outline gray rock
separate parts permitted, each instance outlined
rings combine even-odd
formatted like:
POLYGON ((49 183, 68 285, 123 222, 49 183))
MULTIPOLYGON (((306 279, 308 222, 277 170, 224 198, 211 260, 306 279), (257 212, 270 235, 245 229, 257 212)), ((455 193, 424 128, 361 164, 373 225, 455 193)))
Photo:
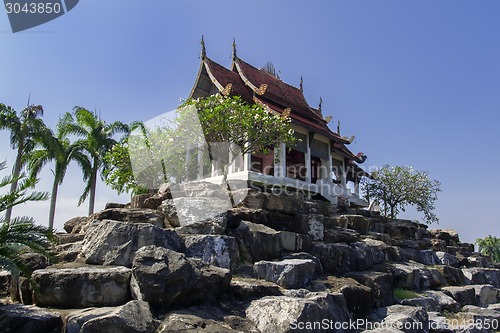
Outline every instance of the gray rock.
POLYGON ((457 268, 445 265, 443 266, 436 266, 435 269, 443 276, 446 281, 447 284, 454 286, 458 286, 467 284, 471 284, 467 280, 463 273, 462 269, 457 268))
POLYGON ((430 271, 426 267, 416 263, 410 262, 403 264, 391 264, 390 267, 392 268, 394 279, 394 284, 399 287, 404 289, 415 290, 422 290, 429 289, 432 284, 432 276, 430 271))
POLYGON ((85 216, 81 216, 79 217, 75 217, 69 220, 64 223, 64 230, 68 233, 76 233, 80 232, 81 228, 81 226, 87 222, 87 217, 85 216))
POLYGON ((356 266, 355 251, 348 245, 344 243, 322 243, 318 242, 313 244, 313 248, 311 254, 318 258, 321 261, 324 271, 336 275, 341 275, 351 271, 355 270, 356 266))
POLYGON ((500 303, 495 303, 497 304, 491 304, 487 307, 489 310, 493 310, 499 312, 500 312, 500 303))
POLYGON ((444 265, 446 265, 454 267, 459 267, 459 261, 457 257, 453 255, 440 251, 436 251, 438 252, 435 252, 437 259, 437 264, 444 265))
POLYGON ((320 324, 323 320, 334 323, 347 322, 352 319, 346 307, 345 301, 342 294, 333 294, 332 293, 311 293, 303 298, 287 296, 271 296, 252 301, 250 305, 246 310, 246 318, 252 321, 261 332, 291 332, 295 330, 302 332, 319 332, 334 331, 339 333, 351 331, 342 329, 343 328, 336 329, 332 326, 330 330, 323 329, 319 326, 311 326, 320 324))
POLYGON ((291 215, 295 215, 303 211, 304 211, 304 201, 302 195, 295 193, 297 194, 289 195, 284 194, 282 195, 278 195, 274 194, 266 195, 264 201, 264 209, 271 211, 276 211, 284 214, 291 215))
POLYGON ((197 222, 208 220, 226 212, 232 208, 231 201, 228 194, 226 194, 227 198, 222 199, 216 196, 198 197, 181 197, 165 200, 158 209, 164 213, 171 226, 185 226, 197 222))
POLYGON ((323 274, 323 270, 321 262, 318 258, 306 252, 299 252, 297 253, 289 253, 284 255, 282 259, 309 259, 315 262, 315 276, 319 276, 323 274))
POLYGON ((156 326, 153 317, 146 302, 134 300, 118 307, 112 307, 92 308, 74 311, 70 312, 66 318, 66 326, 65 333, 86 333, 109 332, 132 333, 146 333, 155 332, 156 326))
POLYGON ((0 327, 3 333, 59 333, 62 331, 63 323, 60 315, 34 306, 29 306, 18 304, 12 304, 0 307, 0 327))
POLYGON ((429 332, 429 320, 427 312, 423 308, 410 306, 398 305, 395 305, 384 308, 380 308, 375 311, 379 317, 383 317, 383 323, 388 326, 397 328, 406 333, 416 333, 429 332))
POLYGON ((184 251, 184 245, 182 241, 174 231, 161 229, 150 224, 140 223, 130 223, 107 220, 93 223, 87 231, 82 248, 82 253, 86 259, 85 262, 90 264, 131 266, 135 253, 139 248, 150 245, 160 246, 177 251, 184 251))
POLYGON ((358 232, 350 229, 344 229, 337 227, 326 229, 324 231, 324 242, 331 243, 345 243, 349 244, 360 240, 361 236, 358 232))
POLYGON ((137 251, 133 264, 133 271, 134 297, 146 301, 152 306, 164 309, 175 307, 182 307, 212 301, 229 288, 231 277, 229 270, 205 264, 200 259, 188 258, 183 254, 164 248, 152 246, 146 246, 137 251))
POLYGON ((283 287, 288 289, 301 288, 307 286, 312 280, 315 270, 315 264, 313 260, 307 259, 286 259, 278 262, 266 261, 261 261, 254 264, 254 273, 256 277, 272 282, 274 282, 283 287))
POLYGON ((343 215, 343 217, 347 218, 347 228, 355 230, 361 234, 364 235, 368 234, 370 230, 371 220, 367 218, 360 215, 343 215))
POLYGON ((480 322, 485 323, 487 320, 491 323, 496 323, 496 330, 498 330, 500 323, 500 312, 493 310, 480 307, 472 305, 467 305, 462 308, 462 312, 469 314, 469 316, 463 316, 469 320, 474 320, 475 323, 480 322))
POLYGON ((246 332, 253 333, 260 333, 250 321, 241 317, 238 317, 214 307, 190 307, 192 308, 181 310, 176 310, 168 314, 163 321, 158 329, 157 333, 180 333, 184 332, 217 333, 227 333, 231 332, 240 333, 246 332))
POLYGON ((239 246, 240 254, 245 260, 253 262, 264 260, 268 260, 280 257, 283 253, 283 244, 279 232, 266 226, 245 221, 242 221, 238 227, 238 228, 233 231, 233 235, 236 239, 239 246))
POLYGON ((0 270, 0 297, 3 296, 8 296, 10 293, 11 283, 12 279, 12 275, 10 271, 4 270, 0 270))
POLYGON ((439 305, 434 298, 430 297, 418 297, 420 298, 405 299, 401 301, 401 305, 404 305, 417 307, 421 307, 427 311, 429 312, 433 311, 438 312, 442 311, 439 305))
POLYGON ((325 217, 320 214, 302 214, 295 217, 297 229, 298 232, 308 235, 312 237, 314 241, 320 241, 324 239, 324 223, 325 217))
POLYGON ((434 251, 430 250, 422 250, 418 252, 417 257, 415 261, 416 261, 427 266, 431 266, 436 264, 437 260, 436 256, 434 251))
POLYGON ((59 307, 78 308, 96 306, 112 306, 126 303, 131 298, 130 289, 131 269, 124 267, 114 267, 84 266, 86 267, 68 268, 49 268, 35 271, 32 275, 32 279, 37 287, 34 290, 34 300, 37 305, 44 306, 59 307))
POLYGON ((312 236, 294 232, 288 231, 280 231, 279 235, 282 241, 283 246, 284 250, 295 252, 307 252, 311 250, 312 246, 312 240, 313 240, 312 236))
POLYGON ((364 272, 352 272, 346 275, 352 278, 362 284, 372 289, 374 296, 375 300, 375 304, 377 307, 381 307, 393 304, 393 278, 392 274, 388 273, 375 272, 369 271, 364 272))
POLYGON ((232 295, 241 300, 250 300, 264 297, 265 296, 278 296, 282 295, 282 293, 279 286, 273 283, 267 281, 250 278, 237 278, 239 279, 232 278, 230 285, 230 291, 232 295))
POLYGON ((215 217, 199 222, 194 222, 184 226, 176 227, 175 230, 178 234, 187 234, 210 235, 221 235, 225 233, 227 225, 227 214, 222 214, 215 217))
POLYGON ((57 240, 57 244, 59 245, 63 245, 71 243, 79 242, 83 240, 85 235, 84 233, 73 233, 69 234, 59 233, 57 235, 56 233, 57 240))
POLYGON ((441 289, 446 295, 450 296, 462 306, 469 305, 473 305, 475 302, 475 289, 470 286, 452 286, 450 287, 444 287, 441 289))
POLYGON ((354 250, 355 266, 357 271, 361 271, 366 270, 370 268, 374 265, 379 264, 385 262, 385 255, 383 251, 380 247, 376 246, 371 246, 363 242, 357 242, 350 245, 354 250))
POLYGON ((159 228, 164 228, 165 224, 164 222, 165 218, 164 214, 156 210, 151 209, 131 208, 111 208, 96 213, 91 216, 90 220, 94 221, 111 220, 132 223, 145 223, 153 225, 159 228))
MULTIPOLYGON (((487 307, 491 304, 500 303, 500 290, 490 285, 471 285, 475 292, 475 300, 474 305, 482 307, 487 307)), ((468 303, 471 304, 473 303, 468 303)))
POLYGON ((496 288, 500 288, 500 269, 490 268, 466 268, 462 269, 463 273, 471 285, 472 284, 490 284, 496 288))
POLYGON ((424 294, 427 296, 432 298, 438 303, 442 310, 446 310, 452 312, 458 312, 460 309, 460 305, 451 297, 440 291, 433 291, 429 290, 431 291, 426 291, 424 294))
POLYGON ((186 255, 190 257, 195 257, 200 259, 204 262, 208 264, 228 269, 237 269, 240 260, 239 255, 238 245, 234 237, 222 235, 190 235, 185 237, 184 238, 186 249, 186 255))

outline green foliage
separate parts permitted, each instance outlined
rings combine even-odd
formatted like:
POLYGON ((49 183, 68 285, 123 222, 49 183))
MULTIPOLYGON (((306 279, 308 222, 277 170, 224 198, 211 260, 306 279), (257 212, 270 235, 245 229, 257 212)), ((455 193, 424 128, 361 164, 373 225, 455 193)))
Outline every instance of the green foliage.
MULTIPOLYGON (((7 220, 0 215, 0 266, 15 272, 20 271, 29 278, 30 273, 27 269, 20 256, 27 251, 39 253, 50 257, 50 253, 49 249, 51 245, 57 239, 52 229, 36 225, 32 217, 17 217, 7 220)), ((48 194, 40 192, 28 192, 36 183, 35 178, 27 178, 21 174, 17 179, 12 176, 7 176, 0 181, 0 189, 11 184, 17 180, 17 185, 14 191, 0 195, 0 213, 2 213, 7 209, 29 201, 40 201, 48 199, 48 194)), ((5 162, 0 163, 0 170, 5 169, 5 162)))
POLYGON ((365 179, 363 183, 363 187, 368 199, 374 200, 382 209, 384 215, 391 218, 396 218, 401 211, 405 211, 405 207, 409 205, 415 206, 418 211, 424 213, 424 221, 427 223, 438 222, 438 219, 434 212, 435 207, 434 204, 437 199, 437 193, 440 192, 440 182, 436 180, 430 180, 427 172, 415 170, 411 167, 399 166, 394 167, 386 165, 371 174, 374 179, 365 179))
MULTIPOLYGON (((47 133, 45 124, 40 118, 43 114, 43 108, 39 105, 29 105, 21 111, 19 115, 14 109, 1 103, 0 106, 0 130, 8 130, 10 133, 10 146, 17 151, 16 158, 12 173, 13 176, 10 191, 12 193, 16 189, 20 174, 23 167, 26 162, 26 157, 33 151, 36 140, 40 138, 47 133)), ((10 220, 12 208, 8 208, 5 213, 5 220, 10 220)))
POLYGON ((67 113, 58 121, 55 134, 49 129, 45 129, 47 133, 37 140, 37 144, 36 149, 31 152, 27 158, 28 164, 32 177, 34 177, 40 172, 42 167, 53 160, 55 164, 53 171, 54 176, 49 215, 49 228, 53 228, 58 188, 62 183, 69 165, 73 160, 79 165, 83 172, 85 181, 90 177, 89 171, 91 168, 90 162, 84 151, 85 145, 82 140, 78 140, 72 143, 67 137, 68 129, 66 126, 68 119, 71 115, 67 113))
MULTIPOLYGON (((184 108, 191 106, 195 107, 201 125, 203 138, 192 138, 192 120, 188 119, 189 113, 183 112, 181 108, 179 113, 177 135, 184 140, 189 141, 189 139, 196 141, 205 140, 208 144, 209 154, 213 157, 225 158, 229 156, 235 156, 239 153, 243 154, 261 152, 268 155, 272 147, 279 148, 281 142, 289 146, 295 143, 294 131, 290 126, 291 119, 270 112, 257 104, 248 105, 238 96, 222 96, 217 94, 204 98, 187 100, 183 105, 184 108), (218 144, 216 143, 233 143, 231 144, 218 144), (190 126, 182 126, 186 123, 190 126)), ((227 175, 227 167, 235 160, 228 160, 225 164, 224 175, 227 175)))
MULTIPOLYGON (((74 114, 66 114, 60 126, 64 127, 66 134, 73 134, 81 138, 80 143, 89 156, 91 164, 89 169, 84 169, 84 173, 89 175, 85 189, 79 200, 79 206, 89 197, 89 215, 94 212, 95 194, 98 174, 106 167, 104 157, 113 147, 118 142, 114 136, 120 133, 129 133, 129 126, 121 122, 117 121, 109 124, 94 113, 81 107, 74 107, 74 114)), ((103 179, 103 175, 101 172, 101 179, 103 179)))
POLYGON ((499 238, 489 235, 489 236, 482 239, 480 238, 476 239, 476 244, 478 245, 479 251, 482 254, 490 257, 492 261, 497 263, 500 262, 500 238, 499 238))
POLYGON ((399 288, 395 288, 393 291, 394 297, 399 300, 410 299, 417 298, 421 296, 417 293, 411 290, 399 288))

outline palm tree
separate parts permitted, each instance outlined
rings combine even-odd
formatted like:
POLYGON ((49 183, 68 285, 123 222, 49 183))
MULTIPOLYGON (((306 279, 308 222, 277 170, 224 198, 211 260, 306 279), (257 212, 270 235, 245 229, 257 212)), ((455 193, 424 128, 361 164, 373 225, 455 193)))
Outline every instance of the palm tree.
MULTIPOLYGON (((16 190, 23 165, 25 164, 25 157, 34 149, 35 143, 35 139, 44 133, 45 124, 39 117, 43 115, 43 109, 41 105, 29 105, 21 111, 19 117, 13 108, 0 103, 0 130, 5 129, 10 130, 10 143, 12 148, 17 150, 16 159, 12 173, 12 180, 10 190, 11 194, 16 190)), ((12 214, 12 207, 6 208, 5 220, 9 221, 12 214)))
MULTIPOLYGON (((21 271, 25 276, 29 277, 31 272, 28 271, 21 258, 21 254, 28 249, 34 252, 42 254, 50 257, 49 247, 55 242, 56 237, 52 229, 36 225, 34 219, 30 217, 16 217, 8 220, 0 216, 0 267, 6 268, 13 271, 21 271)), ((33 192, 27 193, 29 189, 34 187, 37 181, 34 177, 27 178, 22 174, 17 177, 12 176, 8 176, 0 180, 0 189, 13 183, 17 184, 15 189, 5 194, 0 195, 0 213, 15 206, 26 202, 46 200, 48 197, 48 193, 38 192, 33 192)), ((0 170, 5 169, 5 161, 0 164, 0 170)))
POLYGON ((476 243, 478 246, 480 254, 481 253, 484 255, 489 256, 493 262, 500 262, 500 238, 499 238, 489 235, 489 236, 483 239, 480 238, 476 239, 476 243))
POLYGON ((94 211, 97 180, 98 173, 105 167, 104 158, 106 154, 118 141, 113 138, 117 133, 129 133, 129 126, 123 123, 118 121, 108 124, 94 113, 82 107, 74 107, 74 116, 69 117, 64 121, 64 125, 68 132, 82 137, 81 141, 84 148, 89 155, 91 164, 87 185, 82 195, 79 200, 79 206, 89 197, 89 207, 88 214, 91 215, 94 211))
POLYGON ((45 164, 53 160, 55 163, 54 170, 52 170, 54 177, 52 188, 49 215, 49 228, 53 228, 54 223, 56 203, 59 185, 61 185, 65 176, 68 167, 71 161, 75 161, 81 168, 84 174, 84 180, 89 179, 89 172, 91 168, 90 162, 88 158, 84 153, 84 144, 81 139, 71 143, 67 137, 67 128, 66 124, 70 122, 71 114, 67 113, 58 121, 55 134, 47 128, 48 134, 43 136, 37 145, 41 146, 30 154, 28 166, 31 172, 32 178, 37 175, 45 164))

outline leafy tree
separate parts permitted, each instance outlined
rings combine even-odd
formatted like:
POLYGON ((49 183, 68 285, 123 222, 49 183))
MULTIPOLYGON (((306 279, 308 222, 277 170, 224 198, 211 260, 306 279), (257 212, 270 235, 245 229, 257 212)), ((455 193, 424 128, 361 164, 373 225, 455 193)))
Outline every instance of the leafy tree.
POLYGON ((293 130, 290 125, 291 119, 286 115, 273 114, 258 104, 247 104, 238 96, 222 96, 217 94, 203 98, 187 100, 180 109, 179 116, 177 122, 176 136, 184 142, 205 140, 208 145, 208 153, 212 160, 219 159, 223 160, 223 169, 224 182, 227 178, 228 168, 240 154, 261 152, 267 155, 273 147, 279 148, 281 143, 292 146, 296 141, 293 130), (201 126, 200 134, 202 138, 193 137, 193 126, 198 120, 201 126), (193 113, 184 112, 190 105, 196 109, 197 120, 191 119, 193 113))
POLYGON ((489 256, 493 262, 500 262, 500 238, 494 237, 490 235, 489 236, 482 239, 480 238, 476 239, 476 243, 478 246, 480 254, 481 253, 484 255, 489 256))
MULTIPOLYGON (((68 116, 65 120, 64 126, 68 133, 77 135, 82 138, 81 142, 85 150, 89 155, 91 162, 91 166, 89 170, 85 170, 89 175, 86 187, 79 200, 79 205, 83 203, 88 196, 89 198, 89 207, 88 214, 90 215, 94 212, 97 178, 99 173, 105 166, 104 161, 104 157, 118 141, 113 137, 119 133, 128 133, 129 129, 128 125, 118 121, 108 124, 104 120, 99 118, 96 114, 81 107, 75 107, 73 115, 68 116)), ((101 179, 103 177, 101 172, 101 179)))
POLYGON ((49 228, 53 228, 54 223, 56 203, 59 185, 63 182, 69 164, 74 160, 80 167, 84 174, 84 180, 89 178, 88 172, 91 168, 90 162, 84 151, 85 146, 83 140, 78 140, 72 143, 67 137, 68 128, 66 127, 72 114, 66 113, 59 121, 57 125, 55 134, 51 131, 47 129, 48 133, 41 138, 38 143, 38 148, 33 151, 28 158, 29 162, 28 166, 32 174, 32 178, 36 176, 44 165, 51 161, 55 161, 54 169, 52 170, 54 177, 52 188, 49 215, 49 228))
POLYGON ((438 219, 434 212, 434 204, 437 199, 437 193, 440 192, 440 182, 436 180, 430 180, 427 172, 419 171, 407 166, 393 166, 385 165, 372 174, 373 179, 365 179, 363 183, 364 190, 369 200, 372 200, 380 206, 384 215, 391 218, 396 218, 401 211, 405 211, 405 207, 409 205, 415 206, 418 212, 424 212, 424 219, 426 223, 438 222, 438 219))
MULTIPOLYGON (((46 134, 44 122, 40 118, 43 114, 43 109, 41 105, 29 105, 21 111, 19 115, 14 109, 1 103, 0 105, 0 130, 5 129, 10 131, 10 144, 12 148, 17 150, 16 158, 12 173, 13 178, 11 183, 10 192, 15 192, 21 171, 26 161, 25 157, 29 155, 34 148, 35 144, 35 139, 42 135, 46 134)), ((10 220, 12 213, 12 207, 6 209, 5 216, 6 221, 10 220)))
MULTIPOLYGON (((27 269, 22 260, 20 255, 29 250, 50 257, 49 247, 55 242, 56 237, 52 229, 36 225, 32 217, 16 217, 8 220, 0 216, 0 267, 6 268, 15 272, 20 271, 29 278, 30 273, 27 269)), ((17 177, 11 176, 7 176, 0 181, 0 189, 10 185, 15 182, 17 184, 15 189, 5 194, 0 195, 0 213, 8 209, 26 202, 46 200, 48 197, 48 193, 36 192, 29 192, 30 189, 34 187, 37 181, 35 178, 27 178, 22 174, 17 177)), ((0 163, 0 170, 5 169, 5 162, 0 163)))
POLYGON ((150 155, 151 151, 146 128, 142 122, 135 122, 130 125, 130 131, 129 135, 125 136, 122 141, 116 144, 108 151, 104 157, 105 167, 103 171, 104 179, 105 183, 113 189, 117 191, 118 194, 131 192, 132 195, 148 192, 148 188, 144 186, 144 181, 142 183, 135 179, 129 152, 130 146, 129 140, 133 142, 142 138, 141 144, 137 145, 132 144, 133 149, 135 149, 135 153, 143 157, 139 160, 145 161, 144 156, 150 155), (130 133, 134 133, 138 132, 141 134, 130 139, 130 133))

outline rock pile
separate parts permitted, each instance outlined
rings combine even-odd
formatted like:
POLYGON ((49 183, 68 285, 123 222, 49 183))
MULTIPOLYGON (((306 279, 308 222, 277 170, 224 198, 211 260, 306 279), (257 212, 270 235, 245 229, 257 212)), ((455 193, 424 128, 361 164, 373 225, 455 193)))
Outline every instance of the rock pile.
POLYGON ((2 332, 258 332, 495 332, 500 330, 500 269, 475 251, 473 245, 460 242, 459 235, 451 230, 428 230, 426 225, 404 220, 389 220, 362 210, 339 212, 339 208, 322 201, 308 199, 299 193, 275 194, 250 189, 230 192, 210 183, 197 182, 183 185, 163 186, 157 194, 136 196, 129 205, 108 204, 104 210, 89 217, 74 218, 65 224, 66 234, 59 234, 59 243, 54 249, 58 262, 50 264, 42 257, 28 254, 24 260, 34 270, 31 280, 16 277, 5 271, 0 271, 0 295, 3 299, 0 309, 0 327, 2 332), (236 207, 228 206, 227 198, 243 198, 236 207))

